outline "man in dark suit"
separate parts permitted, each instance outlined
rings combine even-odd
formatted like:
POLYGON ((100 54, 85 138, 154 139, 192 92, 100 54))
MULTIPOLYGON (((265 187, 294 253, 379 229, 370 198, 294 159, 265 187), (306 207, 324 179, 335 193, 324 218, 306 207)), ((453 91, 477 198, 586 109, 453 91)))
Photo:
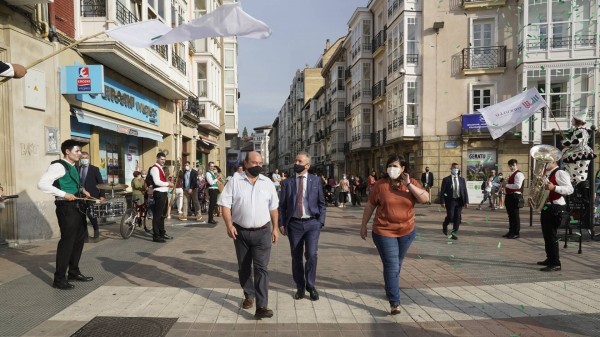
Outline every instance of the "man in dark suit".
POLYGON ((193 203, 196 214, 196 220, 202 220, 201 212, 198 197, 198 181, 197 183, 198 171, 191 169, 191 164, 188 160, 185 164, 185 170, 179 173, 179 177, 184 194, 182 207, 183 213, 179 219, 182 220, 187 220, 188 215, 188 211, 189 199, 191 198, 193 203))
MULTIPOLYGON (((103 183, 99 168, 90 164, 89 153, 87 152, 81 152, 79 175, 81 184, 85 191, 89 193, 91 197, 105 201, 105 191, 97 189, 97 185, 103 183)), ((87 204, 86 213, 94 229, 94 234, 93 238, 96 239, 99 237, 99 230, 97 218, 91 216, 90 209, 94 202, 90 201, 87 204)))
POLYGON ((299 152, 296 156, 294 170, 297 173, 282 182, 279 204, 279 224, 281 233, 288 236, 290 244, 292 259, 292 274, 298 290, 293 298, 302 299, 305 295, 305 288, 309 293, 310 297, 314 302, 320 298, 315 286, 317 263, 318 242, 321 228, 324 224, 326 213, 326 205, 320 178, 308 173, 310 166, 310 159, 307 152, 299 152), (303 255, 306 248, 306 264, 303 266, 303 255))
POLYGON ((421 178, 422 185, 424 186, 425 190, 429 193, 429 197, 428 204, 431 204, 431 195, 430 190, 434 183, 434 178, 433 173, 429 171, 429 167, 425 167, 425 172, 422 173, 421 178))
POLYGON ((469 202, 465 179, 459 176, 459 166, 456 162, 451 165, 451 175, 443 178, 440 193, 441 206, 445 208, 447 214, 443 224, 443 231, 444 235, 448 235, 448 225, 451 221, 453 224, 453 228, 451 234, 451 239, 458 240, 457 234, 461 221, 462 207, 468 208, 468 204, 469 202))

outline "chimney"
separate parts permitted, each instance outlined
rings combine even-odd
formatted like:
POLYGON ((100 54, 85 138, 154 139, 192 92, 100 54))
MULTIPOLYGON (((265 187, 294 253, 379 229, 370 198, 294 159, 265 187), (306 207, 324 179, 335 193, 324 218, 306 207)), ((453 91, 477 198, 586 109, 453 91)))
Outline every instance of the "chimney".
POLYGON ((324 49, 329 50, 331 46, 330 41, 330 39, 327 39, 326 42, 326 48, 324 49))

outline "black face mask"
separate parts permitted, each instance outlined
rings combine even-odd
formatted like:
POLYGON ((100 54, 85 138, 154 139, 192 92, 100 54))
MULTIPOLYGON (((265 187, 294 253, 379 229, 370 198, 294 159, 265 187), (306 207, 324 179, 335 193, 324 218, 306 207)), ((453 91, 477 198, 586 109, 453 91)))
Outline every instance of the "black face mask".
POLYGON ((262 166, 253 166, 255 167, 246 168, 246 172, 250 174, 250 175, 254 177, 258 177, 264 170, 262 166))
POLYGON ((304 171, 307 168, 303 165, 296 165, 298 164, 294 165, 294 170, 296 173, 300 173, 304 171))

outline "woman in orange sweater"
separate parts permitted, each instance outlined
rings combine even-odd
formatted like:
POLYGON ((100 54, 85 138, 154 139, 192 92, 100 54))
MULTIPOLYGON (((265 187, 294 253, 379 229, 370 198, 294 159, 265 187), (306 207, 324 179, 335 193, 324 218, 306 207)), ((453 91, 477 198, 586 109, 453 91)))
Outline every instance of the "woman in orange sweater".
POLYGON ((367 233, 367 224, 376 209, 376 212, 372 228, 372 236, 383 264, 383 273, 386 292, 391 308, 391 315, 400 314, 400 303, 399 276, 403 260, 416 234, 414 207, 415 203, 426 203, 429 199, 429 194, 418 181, 410 177, 407 171, 407 164, 402 156, 394 155, 387 160, 387 178, 378 180, 371 190, 363 215, 360 231, 361 238, 366 241, 367 233))

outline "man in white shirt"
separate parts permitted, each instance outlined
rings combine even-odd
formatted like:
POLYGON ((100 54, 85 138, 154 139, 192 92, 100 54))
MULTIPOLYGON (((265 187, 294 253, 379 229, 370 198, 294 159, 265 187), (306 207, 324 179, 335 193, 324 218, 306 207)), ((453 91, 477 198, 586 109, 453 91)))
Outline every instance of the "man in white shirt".
POLYGON ((74 285, 67 281, 75 281, 85 282, 92 281, 94 277, 87 277, 82 274, 79 268, 79 263, 87 233, 87 227, 85 207, 77 201, 82 194, 89 198, 89 193, 82 189, 78 173, 75 164, 81 158, 81 144, 73 139, 68 139, 61 144, 61 152, 65 155, 63 159, 53 161, 41 178, 38 183, 38 189, 45 193, 55 195, 56 213, 60 230, 61 236, 57 246, 56 259, 56 270, 54 274, 53 287, 63 290, 73 289, 74 285))
POLYGON ((166 234, 164 224, 165 219, 168 215, 168 187, 174 187, 173 182, 168 182, 163 168, 166 161, 166 155, 160 151, 156 156, 157 160, 150 170, 149 173, 152 177, 153 194, 154 204, 152 224, 153 226, 153 242, 165 243, 165 239, 172 239, 172 237, 166 234))
POLYGON ((566 224, 569 218, 569 214, 566 208, 566 201, 564 197, 573 193, 574 189, 571 183, 569 174, 565 171, 559 169, 557 163, 555 162, 547 164, 545 175, 547 180, 545 187, 549 192, 546 204, 541 211, 541 226, 545 244, 546 259, 536 264, 546 266, 539 270, 548 272, 561 270, 561 263, 559 257, 559 248, 557 232, 558 227, 562 224, 566 224))
POLYGON ((7 63, 0 61, 0 77, 4 77, 21 78, 25 76, 27 72, 27 69, 23 66, 19 64, 13 63, 7 63))
POLYGON ((218 224, 214 219, 215 208, 217 204, 217 198, 219 193, 218 186, 218 179, 214 162, 209 162, 209 166, 206 175, 206 179, 208 183, 209 204, 208 211, 208 223, 213 224, 218 224))
POLYGON ((243 173, 234 175, 222 192, 218 203, 222 208, 223 218, 225 222, 228 236, 233 239, 238 263, 238 272, 239 280, 244 292, 243 309, 250 309, 256 297, 256 306, 255 317, 259 319, 273 317, 273 311, 268 308, 268 291, 269 283, 268 266, 272 244, 276 243, 279 237, 279 233, 277 229, 278 219, 278 206, 279 200, 274 185, 269 178, 261 174, 263 170, 263 160, 261 154, 253 151, 248 153, 244 161, 244 165, 246 169, 243 173))
POLYGON ((524 207, 524 203, 522 193, 522 188, 525 177, 523 173, 518 170, 518 163, 516 159, 509 159, 508 164, 511 171, 511 174, 505 183, 504 187, 506 192, 505 205, 509 220, 509 231, 503 236, 510 239, 518 239, 520 235, 520 219, 519 208, 524 207))

